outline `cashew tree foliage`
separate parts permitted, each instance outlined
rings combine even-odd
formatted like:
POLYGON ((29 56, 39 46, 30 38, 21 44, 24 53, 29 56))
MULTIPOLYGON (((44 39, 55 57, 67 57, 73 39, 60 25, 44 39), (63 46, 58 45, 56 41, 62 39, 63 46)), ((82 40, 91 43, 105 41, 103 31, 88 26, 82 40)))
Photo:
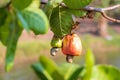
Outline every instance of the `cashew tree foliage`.
MULTIPOLYGON (((14 59, 16 51, 17 43, 21 34, 24 29, 28 32, 31 31, 35 34, 33 35, 39 35, 47 33, 47 32, 49 29, 53 32, 55 37, 61 39, 65 36, 72 33, 73 30, 77 24, 74 19, 73 16, 78 17, 84 17, 87 15, 88 18, 91 18, 91 16, 86 14, 91 11, 87 10, 82 10, 92 2, 92 0, 48 0, 47 2, 43 2, 39 0, 1 0, 0 3, 0 42, 5 46, 6 46, 5 68, 6 71, 10 71, 14 65, 14 59)), ((52 74, 51 69, 49 72, 49 69, 45 63, 51 64, 49 63, 51 63, 49 59, 48 62, 46 57, 44 61, 44 57, 40 59, 41 63, 41 64, 36 65, 38 64, 33 65, 34 70, 42 75, 43 79, 50 80, 57 80, 56 76, 63 78, 62 80, 73 80, 74 77, 75 79, 76 80, 77 80, 76 76, 73 75, 75 74, 71 74, 68 72, 69 74, 66 78, 58 72, 56 64, 53 63, 52 68, 53 66, 55 70, 53 71, 56 71, 55 75, 52 74), (44 68, 47 68, 48 72, 47 71, 43 73, 42 74, 44 68)), ((103 66, 99 66, 95 67, 93 73, 92 72, 92 68, 94 64, 94 61, 90 61, 93 59, 88 54, 86 62, 86 74, 83 80, 96 80, 96 78, 101 72, 100 68, 101 69, 103 70, 104 69, 109 71, 113 71, 114 73, 114 70, 111 70, 111 68, 108 70, 108 68, 103 66), (97 75, 95 76, 94 77, 94 72, 97 75), (92 74, 92 79, 91 77, 92 74)), ((67 72, 67 70, 72 69, 64 64, 62 69, 62 66, 61 69, 62 70, 67 72), (64 69, 65 67, 66 69, 66 70, 64 69)), ((78 67, 78 64, 76 70, 75 75, 79 76, 78 73, 84 68, 78 67)), ((111 79, 112 72, 110 72, 110 76, 106 76, 106 79, 104 80, 114 80, 116 79, 111 79)), ((120 74, 119 70, 115 69, 116 70, 115 74, 120 74)), ((117 79, 115 80, 120 80, 120 78, 112 77, 115 78, 117 79)), ((100 75, 98 80, 102 80, 100 75)), ((105 76, 103 75, 105 74, 101 75, 101 76, 105 76)))
POLYGON ((2 0, 0 4, 1 4, 0 9, 0 41, 5 45, 7 49, 6 50, 5 67, 6 71, 11 71, 9 70, 13 67, 14 63, 15 52, 16 50, 18 40, 21 34, 24 29, 29 32, 29 31, 33 31, 35 35, 38 35, 47 33, 48 29, 50 28, 57 37, 62 37, 71 32, 73 23, 72 16, 72 15, 79 16, 79 17, 84 16, 86 12, 78 10, 77 9, 87 6, 92 0, 83 0, 85 1, 79 0, 49 0, 44 7, 41 8, 41 1, 39 0, 2 0), (67 8, 60 6, 61 1, 62 2, 64 3, 69 7, 67 8))

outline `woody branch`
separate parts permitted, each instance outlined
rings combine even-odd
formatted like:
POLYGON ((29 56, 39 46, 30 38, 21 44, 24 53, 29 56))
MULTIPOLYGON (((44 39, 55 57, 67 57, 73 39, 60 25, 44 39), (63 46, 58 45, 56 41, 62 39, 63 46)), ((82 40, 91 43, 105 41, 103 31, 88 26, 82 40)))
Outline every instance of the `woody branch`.
MULTIPOLYGON (((113 22, 117 22, 120 23, 120 20, 113 18, 109 17, 106 13, 106 11, 112 10, 116 8, 120 7, 120 4, 116 5, 110 7, 104 8, 99 8, 87 6, 83 8, 79 9, 80 10, 88 11, 95 12, 99 12, 102 16, 108 20, 113 22)), ((68 8, 64 3, 60 3, 60 6, 68 8)), ((49 2, 42 0, 41 3, 42 4, 47 4, 49 2)))

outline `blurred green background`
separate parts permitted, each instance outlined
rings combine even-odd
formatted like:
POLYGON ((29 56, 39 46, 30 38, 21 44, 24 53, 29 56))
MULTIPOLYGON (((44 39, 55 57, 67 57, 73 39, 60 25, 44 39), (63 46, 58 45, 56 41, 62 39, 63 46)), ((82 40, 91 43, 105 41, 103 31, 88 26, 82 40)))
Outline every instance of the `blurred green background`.
MULTIPOLYGON (((34 36, 34 34, 32 33, 28 33, 24 31, 19 40, 16 52, 15 60, 15 64, 13 69, 8 73, 5 72, 4 69, 5 49, 6 50, 5 46, 2 45, 2 43, 0 43, 0 80, 39 80, 39 79, 34 72, 31 67, 31 64, 37 62, 40 55, 44 55, 55 61, 57 64, 66 63, 65 56, 65 54, 64 56, 60 50, 57 55, 54 57, 53 58, 50 54, 50 40, 52 39, 53 33, 49 31, 47 34, 38 36, 34 36)), ((109 24, 107 29, 110 36, 112 36, 112 40, 108 40, 95 34, 90 34, 90 31, 94 31, 94 27, 91 27, 92 26, 96 26, 96 22, 98 18, 97 16, 97 19, 92 20, 92 21, 87 20, 87 21, 82 23, 79 30, 76 31, 79 35, 82 41, 83 47, 83 51, 81 56, 79 57, 75 57, 74 59, 74 63, 79 64, 84 64, 85 60, 85 52, 88 47, 92 49, 95 56, 96 62, 96 64, 108 64, 113 65, 119 68, 120 68, 120 24, 116 23, 112 24, 114 23, 108 22, 108 24, 109 24), (81 27, 84 26, 83 28, 81 27), (89 21, 90 23, 88 23, 89 21), (91 26, 90 25, 91 23, 91 26)), ((120 8, 118 9, 116 9, 111 12, 108 13, 108 15, 116 18, 120 19, 120 8)), ((103 5, 102 6, 106 7, 108 2, 111 4, 109 5, 111 5, 120 3, 120 1, 118 0, 110 0, 112 1, 106 0, 104 0, 105 1, 106 1, 105 6, 102 2, 103 5)), ((96 0, 95 0, 94 4, 90 4, 96 6, 102 5, 99 2, 98 4, 99 0, 96 0)), ((100 0, 101 1, 103 1, 103 0, 100 0)))
MULTIPOLYGON (((16 51, 15 64, 13 70, 11 72, 7 73, 4 71, 4 66, 5 48, 1 43, 0 46, 0 76, 1 80, 39 80, 37 76, 35 75, 33 69, 32 71, 31 64, 32 64, 38 61, 38 59, 40 55, 44 55, 50 58, 56 62, 57 64, 66 63, 65 58, 65 54, 64 56, 60 50, 57 55, 54 57, 53 58, 50 54, 50 41, 53 34, 49 31, 46 35, 39 36, 35 36, 31 33, 28 34, 28 33, 24 31, 22 35, 19 40, 18 46, 16 51)), ((96 64, 108 64, 113 65, 119 68, 120 68, 120 37, 120 33, 116 33, 110 26, 109 31, 109 32, 113 38, 112 40, 107 40, 101 37, 92 35, 92 34, 87 33, 83 35, 80 35, 81 41, 82 39, 83 48, 83 52, 81 56, 79 57, 75 57, 74 59, 74 63, 79 64, 84 64, 85 60, 85 54, 86 48, 90 47, 92 49, 96 59, 96 64)))

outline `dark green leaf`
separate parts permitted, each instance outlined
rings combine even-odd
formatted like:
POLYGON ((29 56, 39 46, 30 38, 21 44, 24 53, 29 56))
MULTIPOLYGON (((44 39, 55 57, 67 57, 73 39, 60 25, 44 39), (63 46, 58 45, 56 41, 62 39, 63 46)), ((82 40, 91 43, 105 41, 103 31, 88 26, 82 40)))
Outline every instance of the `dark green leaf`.
POLYGON ((32 67, 33 68, 35 72, 38 76, 39 78, 40 76, 41 80, 54 80, 52 78, 48 73, 43 67, 40 63, 35 63, 37 64, 33 64, 32 67))
POLYGON ((54 80, 58 79, 56 80, 64 80, 63 77, 60 72, 57 65, 50 59, 44 56, 41 56, 40 58, 40 62, 44 68, 53 78, 54 80), (60 78, 59 79, 59 77, 60 77, 60 78))
POLYGON ((98 66, 94 66, 92 72, 92 77, 91 75, 90 80, 120 80, 120 70, 112 66, 104 65, 96 65, 98 66))
POLYGON ((51 29, 54 33, 55 35, 59 37, 63 37, 65 35, 70 33, 72 28, 72 22, 73 24, 72 17, 71 13, 70 13, 64 8, 60 8, 59 6, 55 8, 54 9, 51 16, 50 23, 51 29))
POLYGON ((0 26, 4 24, 5 24, 5 22, 7 15, 7 10, 4 8, 0 8, 0 26))
POLYGON ((18 39, 22 31, 22 29, 18 24, 15 16, 12 15, 12 20, 10 24, 9 25, 9 32, 7 44, 6 56, 5 61, 6 59, 5 66, 6 71, 10 71, 13 66, 14 62, 14 58, 17 44, 18 39))
MULTIPOLYGON (((37 35, 38 34, 44 34, 48 31, 49 25, 49 24, 48 20, 46 16, 43 12, 42 10, 38 9, 31 10, 27 9, 29 10, 24 10, 22 13, 23 17, 27 23, 27 24, 29 28, 30 29, 37 35)), ((23 25, 24 28, 28 27, 25 25, 23 25)), ((21 22, 22 24, 24 21, 22 23, 22 19, 21 22)))
POLYGON ((27 8, 32 2, 34 0, 12 0, 12 3, 13 7, 14 7, 20 10, 27 8))
MULTIPOLYGON (((4 25, 0 26, 0 39, 3 44, 7 46, 7 43, 9 39, 8 38, 10 32, 9 28, 10 30, 9 26, 11 25, 11 20, 12 22, 11 17, 9 14, 5 19, 5 21, 4 25)), ((3 18, 3 20, 4 20, 4 19, 3 18)))
POLYGON ((63 1, 67 6, 68 7, 72 9, 79 9, 84 7, 91 3, 92 0, 63 0, 63 1))
POLYGON ((43 9, 48 18, 49 19, 50 19, 52 12, 54 7, 53 7, 52 3, 48 2, 49 3, 45 5, 44 9, 43 9))
POLYGON ((53 9, 54 8, 58 6, 59 6, 59 4, 64 0, 49 0, 48 2, 43 9, 46 14, 48 18, 49 19, 50 19, 53 9))

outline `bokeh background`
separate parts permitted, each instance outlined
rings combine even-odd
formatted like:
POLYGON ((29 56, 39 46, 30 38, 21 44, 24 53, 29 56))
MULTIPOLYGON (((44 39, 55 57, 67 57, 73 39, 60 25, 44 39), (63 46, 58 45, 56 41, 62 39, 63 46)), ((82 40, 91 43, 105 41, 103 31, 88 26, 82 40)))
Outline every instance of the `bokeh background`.
MULTIPOLYGON (((79 26, 75 31, 80 37, 82 41, 83 47, 83 51, 81 56, 79 57, 75 57, 74 59, 74 63, 83 65, 85 61, 85 52, 87 48, 91 48, 95 56, 96 62, 96 64, 106 64, 113 65, 119 68, 120 68, 120 23, 116 23, 110 22, 108 21, 98 14, 95 15, 97 16, 93 19, 78 19, 80 18, 76 19, 81 21, 81 22, 79 26)), ((19 40, 16 52, 15 60, 15 64, 14 67, 11 72, 7 73, 4 70, 4 66, 5 52, 6 48, 1 42, 0 45, 0 80, 39 80, 37 76, 35 75, 33 69, 32 71, 31 64, 32 64, 38 61, 40 55, 44 55, 50 58, 56 62, 58 64, 64 63, 66 62, 65 58, 65 54, 64 56, 60 50, 57 55, 54 57, 53 58, 50 54, 50 48, 51 48, 50 44, 50 40, 52 39, 53 34, 49 29, 49 31, 47 34, 43 35, 35 36, 32 32, 28 33, 25 31, 24 30, 19 40)), ((90 4, 91 6, 98 7, 105 7, 117 4, 120 4, 120 0, 93 0, 92 4, 90 4)), ((120 19, 120 8, 112 10, 106 13, 108 14, 108 15, 115 18, 120 19)), ((1 0, 0 1, 1 3, 1 0)))

